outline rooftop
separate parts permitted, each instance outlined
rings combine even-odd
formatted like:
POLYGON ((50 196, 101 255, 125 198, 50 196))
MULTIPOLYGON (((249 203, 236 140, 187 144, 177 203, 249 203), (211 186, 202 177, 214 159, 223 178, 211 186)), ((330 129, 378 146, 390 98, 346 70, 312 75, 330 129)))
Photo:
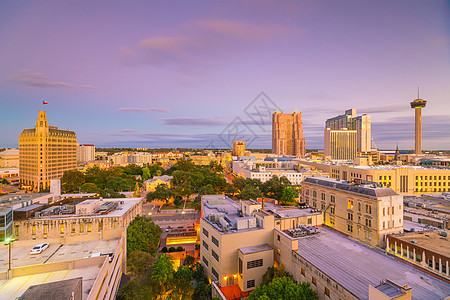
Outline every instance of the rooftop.
POLYGON ((433 252, 437 253, 446 257, 450 258, 450 240, 448 236, 446 237, 440 235, 440 232, 436 231, 430 232, 408 233, 396 234, 398 235, 391 235, 395 238, 408 243, 415 241, 414 245, 433 252))
POLYGON ((71 299, 72 293, 76 291, 82 284, 82 277, 78 277, 76 278, 48 283, 34 285, 29 287, 25 292, 18 300, 30 300, 41 299, 64 300, 71 299))
POLYGON ((354 193, 359 194, 375 197, 379 197, 392 196, 399 195, 390 188, 382 187, 372 185, 353 185, 349 184, 345 181, 324 177, 309 177, 304 180, 305 182, 319 185, 354 193))
POLYGON ((405 293, 396 285, 388 281, 386 282, 384 282, 377 286, 375 288, 383 293, 387 296, 391 298, 391 299, 399 296, 405 293))
POLYGON ((261 252, 265 251, 274 250, 267 244, 262 244, 258 245, 252 246, 240 248, 239 249, 244 255, 249 254, 261 252))
POLYGON ((443 281, 404 263, 384 254, 384 252, 378 251, 363 245, 327 228, 323 227, 319 229, 319 234, 298 238, 299 248, 297 253, 316 267, 322 272, 333 279, 358 298, 363 299, 368 299, 368 285, 377 286, 387 278, 401 286, 407 285, 412 288, 412 299, 441 299, 447 297, 450 293, 450 285, 443 281))

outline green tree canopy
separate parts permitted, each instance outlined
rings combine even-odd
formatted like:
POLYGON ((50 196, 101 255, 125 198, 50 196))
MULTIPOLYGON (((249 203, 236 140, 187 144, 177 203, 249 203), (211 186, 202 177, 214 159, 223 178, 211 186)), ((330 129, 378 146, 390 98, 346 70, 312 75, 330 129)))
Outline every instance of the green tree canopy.
POLYGON ((127 231, 127 251, 128 255, 134 251, 141 251, 149 253, 152 255, 155 255, 158 247, 160 238, 162 231, 160 227, 158 226, 149 218, 142 217, 138 215, 134 220, 130 222, 127 231))
POLYGON ((167 203, 172 196, 173 198, 174 193, 172 189, 170 188, 165 184, 161 184, 156 187, 155 191, 148 193, 146 197, 147 201, 151 202, 151 201, 155 200, 159 200, 164 201, 167 203))
POLYGON ((88 182, 86 182, 80 186, 80 190, 86 193, 99 193, 99 190, 96 184, 88 182))
POLYGON ((150 270, 151 266, 153 265, 154 259, 154 258, 150 253, 138 250, 137 250, 130 252, 127 259, 127 263, 128 271, 132 273, 134 276, 138 276, 150 270))
POLYGON ((84 183, 85 179, 85 178, 83 173, 77 170, 67 170, 69 171, 65 171, 61 179, 61 185, 62 185, 65 192, 78 192, 80 188, 80 186, 84 183))
POLYGON ((267 284, 262 284, 257 287, 249 296, 250 300, 262 299, 281 300, 314 300, 318 299, 317 293, 310 288, 309 283, 302 283, 301 285, 297 285, 291 278, 287 277, 279 277, 281 278, 276 278, 271 282, 267 284))
POLYGON ((281 200, 284 202, 282 203, 294 203, 295 201, 295 199, 298 195, 291 186, 285 186, 283 189, 281 200))
POLYGON ((160 287, 160 295, 165 295, 167 290, 166 289, 174 278, 174 274, 173 263, 170 259, 166 254, 159 254, 153 266, 152 276, 152 280, 160 287))

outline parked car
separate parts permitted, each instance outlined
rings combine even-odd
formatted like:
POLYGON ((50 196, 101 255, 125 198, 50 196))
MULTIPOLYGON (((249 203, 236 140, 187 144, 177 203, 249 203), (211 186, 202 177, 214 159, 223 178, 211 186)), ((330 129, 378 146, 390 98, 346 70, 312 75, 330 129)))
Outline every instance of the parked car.
POLYGON ((103 253, 100 255, 104 256, 108 256, 109 262, 113 262, 112 261, 114 257, 114 253, 103 253))
POLYGON ((50 244, 48 243, 42 243, 37 245, 31 249, 30 254, 39 254, 43 252, 48 248, 50 244))

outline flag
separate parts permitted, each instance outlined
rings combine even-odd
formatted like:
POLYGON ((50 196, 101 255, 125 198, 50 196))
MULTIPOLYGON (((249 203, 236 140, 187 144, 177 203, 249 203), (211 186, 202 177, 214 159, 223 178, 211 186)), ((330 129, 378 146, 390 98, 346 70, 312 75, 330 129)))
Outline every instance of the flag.
POLYGON ((48 102, 47 101, 43 101, 43 105, 48 104, 48 102))

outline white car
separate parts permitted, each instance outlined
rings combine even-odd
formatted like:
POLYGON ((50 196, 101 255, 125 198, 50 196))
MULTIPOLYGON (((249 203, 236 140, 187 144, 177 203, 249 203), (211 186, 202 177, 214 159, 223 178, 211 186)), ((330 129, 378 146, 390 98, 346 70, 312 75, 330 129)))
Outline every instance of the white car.
POLYGON ((48 243, 42 243, 37 245, 31 249, 30 254, 39 254, 43 252, 48 248, 50 244, 48 243))

